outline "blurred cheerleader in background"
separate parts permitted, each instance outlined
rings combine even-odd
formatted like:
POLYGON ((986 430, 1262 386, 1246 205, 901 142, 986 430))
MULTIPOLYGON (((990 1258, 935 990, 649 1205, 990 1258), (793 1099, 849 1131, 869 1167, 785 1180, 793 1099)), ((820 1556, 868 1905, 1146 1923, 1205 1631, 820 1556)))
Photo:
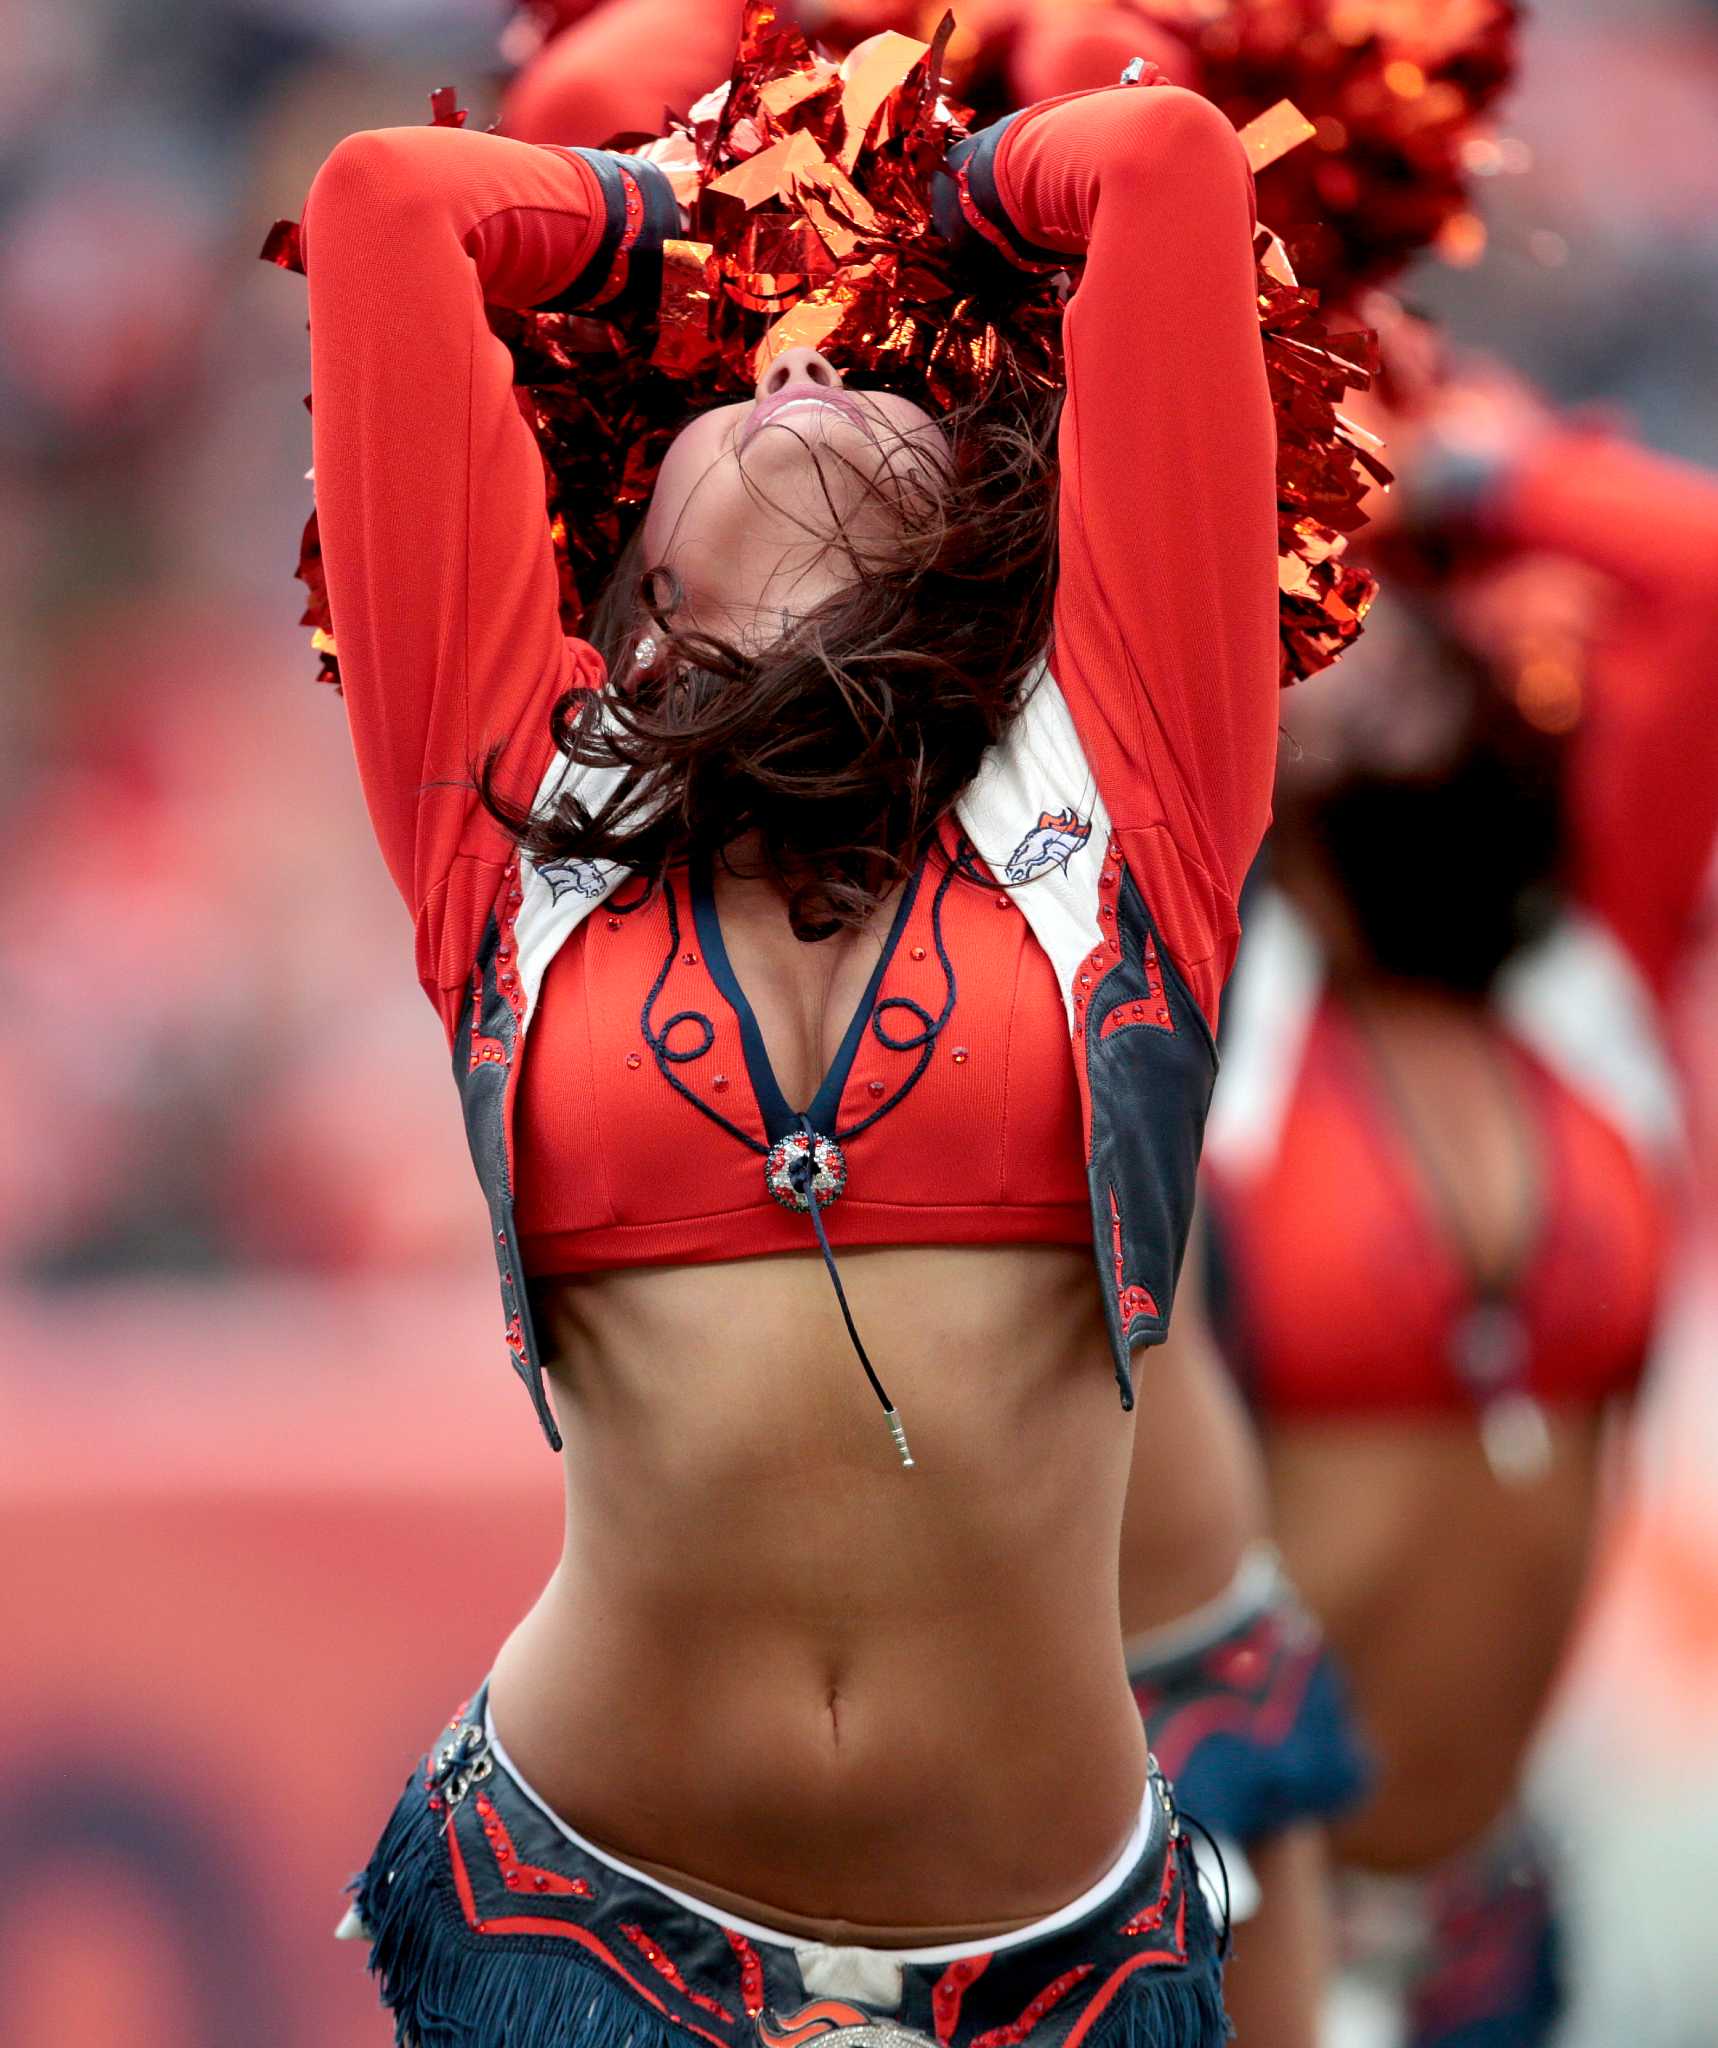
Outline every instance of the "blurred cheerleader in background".
POLYGON ((1379 419, 1401 476, 1375 545, 1392 570, 1366 646, 1292 704, 1276 826, 1229 1012, 1205 1184, 1216 1227, 1224 1336, 1266 1427, 1273 1515, 1285 1557, 1346 1662, 1380 1770, 1375 1796, 1336 1839, 1343 1864, 1391 1879, 1347 1888, 1355 1963, 1404 2007, 1415 2048, 1525 2048, 1549 2038, 1559 2007, 1555 1912, 1541 1852, 1514 1810, 1522 1764, 1571 1641, 1603 1501, 1607 1424, 1639 1386, 1658 1314, 1677 1176, 1679 1111, 1658 1031, 1718 828, 1718 750, 1710 744, 1718 637, 1718 484, 1600 429, 1554 418, 1498 368, 1445 369, 1428 332, 1399 315, 1388 330, 1392 404, 1379 419))

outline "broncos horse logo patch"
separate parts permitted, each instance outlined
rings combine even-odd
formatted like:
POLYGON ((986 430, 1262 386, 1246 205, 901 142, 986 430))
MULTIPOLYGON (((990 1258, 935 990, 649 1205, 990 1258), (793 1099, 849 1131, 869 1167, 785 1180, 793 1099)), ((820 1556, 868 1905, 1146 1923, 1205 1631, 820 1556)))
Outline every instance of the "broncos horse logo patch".
POLYGON ((770 2011, 756 2019, 755 2028, 761 2048, 801 2048, 815 2041, 819 2048, 936 2048, 929 2038, 913 2029, 841 2000, 823 1997, 783 2016, 770 2011))
POLYGON ((1081 820, 1070 806, 1056 813, 1041 813, 1036 827, 1026 833, 1010 856, 1005 872, 1009 883, 1023 883, 1055 866, 1066 868, 1069 861, 1088 841, 1091 831, 1090 822, 1081 820))
POLYGON ((556 902, 571 891, 590 900, 603 895, 604 875, 600 863, 574 857, 538 865, 536 872, 548 885, 556 902))

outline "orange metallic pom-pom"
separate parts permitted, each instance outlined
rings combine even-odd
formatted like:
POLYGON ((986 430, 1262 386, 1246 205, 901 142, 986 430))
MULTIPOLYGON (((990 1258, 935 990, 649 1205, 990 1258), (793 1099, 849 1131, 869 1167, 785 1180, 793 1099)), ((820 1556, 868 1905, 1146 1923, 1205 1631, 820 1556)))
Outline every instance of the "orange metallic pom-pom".
MULTIPOLYGON (((950 145, 966 133, 967 111, 949 100, 944 68, 955 21, 946 14, 929 44, 889 30, 837 61, 813 47, 771 0, 750 0, 732 75, 654 147, 690 221, 685 237, 666 245, 660 314, 652 333, 625 335, 598 316, 492 310, 491 324, 513 353, 519 404, 542 449, 564 629, 572 634, 641 518, 669 441, 690 414, 746 394, 775 353, 805 344, 938 412, 1060 385, 1066 276, 1021 274, 1003 305, 981 297, 932 224, 932 181, 950 145)), ((1313 295, 1297 285, 1274 238, 1261 236, 1259 301, 1267 366, 1278 418, 1283 681, 1314 673, 1355 636, 1372 595, 1371 579, 1341 559, 1368 484, 1383 472, 1338 417, 1343 392, 1370 381, 1369 336, 1327 337, 1313 295)), ((1254 165, 1270 165, 1311 131, 1292 108, 1273 107, 1245 136, 1254 165)), ((337 673, 314 519, 299 564, 328 678, 337 673)), ((298 253, 289 225, 275 228, 264 254, 289 264, 298 253)), ((451 93, 437 96, 437 119, 461 119, 451 93)))

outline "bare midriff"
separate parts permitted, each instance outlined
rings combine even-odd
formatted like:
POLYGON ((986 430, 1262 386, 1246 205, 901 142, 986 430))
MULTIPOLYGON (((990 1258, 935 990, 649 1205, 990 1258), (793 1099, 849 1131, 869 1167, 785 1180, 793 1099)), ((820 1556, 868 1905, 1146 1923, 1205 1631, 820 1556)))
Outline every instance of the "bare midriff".
POLYGON ((1267 1485, 1259 1440, 1212 1332, 1204 1303, 1205 1283, 1200 1229, 1195 1227, 1184 1262, 1167 1339, 1138 1364, 1148 1419, 1136 1432, 1120 1549, 1120 1601, 1124 1635, 1130 1639, 1181 1620, 1225 1592, 1249 1550, 1271 1534, 1267 1485))
POLYGON ((1279 1539, 1290 1571, 1342 1657, 1379 1768, 1376 1794, 1336 1836, 1343 1860, 1395 1872, 1427 1867, 1478 1839, 1514 1798, 1523 1760, 1560 1671, 1587 1580, 1600 1480, 1602 1417, 1585 1407, 1547 1413, 1553 1453, 1546 1476, 1525 1484, 1502 1483, 1487 1462, 1476 1420, 1465 1415, 1277 1421, 1268 1447, 1279 1539))
POLYGON ((916 1468, 904 1470, 846 1335, 826 1272, 814 1253, 694 1267, 642 1269, 539 1286, 539 1311, 565 1443, 566 1547, 548 1588, 500 1653, 490 1693, 498 1733, 521 1773, 568 1822, 605 1847, 802 1920, 898 1930, 1002 1927, 1057 1910, 1103 1876, 1125 1845, 1145 1790, 1145 1747, 1120 1651, 1115 1562, 1133 1431, 1117 1403, 1092 1256, 1061 1246, 851 1250, 840 1261, 855 1319, 910 1436, 916 1468))

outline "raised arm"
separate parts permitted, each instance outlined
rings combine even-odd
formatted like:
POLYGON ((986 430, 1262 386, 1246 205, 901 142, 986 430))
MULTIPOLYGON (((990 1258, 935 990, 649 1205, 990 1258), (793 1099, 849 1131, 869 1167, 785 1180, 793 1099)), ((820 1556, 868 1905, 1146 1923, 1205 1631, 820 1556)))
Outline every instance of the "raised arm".
POLYGON ((1238 890, 1268 821, 1279 715, 1274 431, 1258 322, 1250 169, 1228 119, 1196 94, 1160 86, 1112 88, 1048 103, 1015 118, 994 150, 994 190, 1016 235, 1046 251, 1085 258, 1066 317, 1067 399, 1061 430, 1060 562, 1053 661, 1131 866, 1209 1019, 1234 956, 1238 890))
POLYGON ((592 166, 571 154, 444 127, 365 132, 340 143, 314 181, 303 226, 310 309, 316 495, 335 640, 362 784, 385 860, 416 921, 420 979, 450 1021, 512 845, 478 803, 471 770, 498 746, 508 793, 528 803, 551 759, 550 708, 567 687, 603 680, 595 652, 561 634, 541 456, 512 394, 510 355, 485 324, 484 301, 522 308, 553 300, 608 254, 612 208, 592 166))
POLYGON ((1654 990, 1663 994, 1691 928, 1718 833, 1718 479, 1608 433, 1560 428, 1533 445, 1501 486, 1486 522, 1519 548, 1565 556, 1601 573, 1612 586, 1595 634, 1570 783, 1577 889, 1625 942, 1654 990))

